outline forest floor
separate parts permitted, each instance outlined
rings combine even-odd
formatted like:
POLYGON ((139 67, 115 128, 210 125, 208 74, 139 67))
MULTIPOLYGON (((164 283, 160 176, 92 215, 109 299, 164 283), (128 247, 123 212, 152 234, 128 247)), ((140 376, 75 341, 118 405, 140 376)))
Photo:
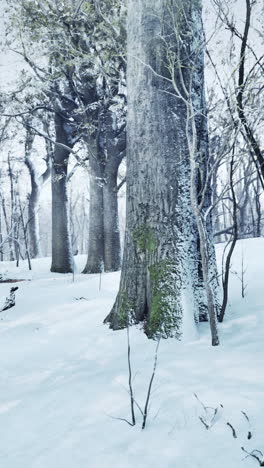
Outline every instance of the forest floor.
MULTIPOLYGON (((119 273, 87 276, 76 273, 74 283, 71 276, 49 273, 50 259, 33 260, 33 273, 26 272, 26 262, 17 269, 6 261, 1 267, 9 277, 32 279, 17 284, 16 307, 0 313, 0 468, 238 468, 259 466, 257 458, 247 457, 241 449, 242 445, 248 452, 257 449, 264 452, 263 426, 264 412, 264 346, 264 238, 239 241, 232 267, 230 304, 225 322, 220 327, 221 347, 211 348, 208 324, 200 324, 197 332, 189 327, 183 341, 163 340, 160 345, 157 367, 146 430, 141 430, 142 415, 136 410, 137 424, 134 428, 116 418, 130 418, 129 396, 127 392, 128 371, 127 366, 127 340, 126 331, 111 332, 102 322, 110 309, 118 289, 119 273), (246 298, 241 298, 241 268, 242 250, 244 255, 246 298), (207 430, 199 417, 213 426, 207 430), (194 392, 205 406, 213 407, 206 412, 194 392), (233 438, 231 426, 235 429, 237 438, 233 438), (214 408, 219 408, 214 419, 214 408), (248 439, 249 430, 252 436, 248 439)), ((144 406, 148 386, 153 366, 155 342, 148 340, 140 329, 132 328, 131 333, 131 358, 135 396, 139 405, 144 406)), ((1 305, 9 292, 10 284, 0 284, 1 305)), ((86 258, 78 256, 76 265, 81 270, 86 258)), ((219 245, 217 251, 219 259, 224 245, 219 245)), ((260 459, 262 454, 254 452, 260 459)))

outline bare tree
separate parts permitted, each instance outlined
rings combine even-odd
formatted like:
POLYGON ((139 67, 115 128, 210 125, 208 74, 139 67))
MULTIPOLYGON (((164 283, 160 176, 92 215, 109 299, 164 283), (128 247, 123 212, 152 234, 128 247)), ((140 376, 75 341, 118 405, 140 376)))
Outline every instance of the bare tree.
MULTIPOLYGON (((46 166, 45 170, 40 176, 38 173, 37 168, 32 156, 33 143, 35 135, 27 125, 28 117, 25 121, 26 132, 25 147, 25 163, 29 172, 31 184, 31 190, 28 199, 28 226, 30 250, 30 255, 32 259, 40 256, 41 252, 39 228, 39 200, 42 188, 46 181, 49 179, 51 171, 51 164, 53 152, 51 141, 46 140, 46 155, 44 159, 46 166)), ((47 124, 48 123, 44 122, 44 130, 48 133, 47 124)))

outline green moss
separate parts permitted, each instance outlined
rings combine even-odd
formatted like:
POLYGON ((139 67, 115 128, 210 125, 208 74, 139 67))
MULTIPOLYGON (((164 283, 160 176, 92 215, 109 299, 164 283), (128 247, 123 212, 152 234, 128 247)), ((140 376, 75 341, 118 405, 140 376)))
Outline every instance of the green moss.
POLYGON ((165 338, 171 337, 175 337, 179 338, 180 334, 181 320, 181 312, 178 299, 175 292, 175 271, 173 263, 169 259, 165 259, 149 267, 152 294, 151 301, 151 308, 148 326, 148 332, 149 336, 156 338, 161 336, 165 338))
POLYGON ((128 300, 126 291, 122 290, 120 293, 121 298, 120 303, 118 314, 118 324, 120 328, 124 328, 132 324, 132 316, 134 309, 134 305, 132 301, 128 300))
POLYGON ((136 243, 138 250, 139 250, 144 253, 149 252, 151 253, 155 251, 156 247, 156 241, 153 229, 146 225, 142 225, 135 230, 133 234, 133 238, 136 243))

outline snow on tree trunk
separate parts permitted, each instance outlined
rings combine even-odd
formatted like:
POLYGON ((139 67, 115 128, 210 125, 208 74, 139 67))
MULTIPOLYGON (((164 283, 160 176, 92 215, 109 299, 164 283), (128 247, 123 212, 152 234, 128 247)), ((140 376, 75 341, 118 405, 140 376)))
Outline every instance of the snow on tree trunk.
MULTIPOLYGON (((41 176, 38 174, 37 169, 33 161, 32 154, 34 134, 27 128, 25 146, 25 163, 29 172, 31 184, 31 190, 28 199, 28 226, 27 226, 29 237, 29 243, 30 257, 35 258, 41 256, 40 236, 39 227, 39 202, 41 190, 45 182, 49 179, 51 170, 50 166, 51 154, 47 153, 45 160, 46 164, 46 169, 41 176)), ((30 116, 27 120, 27 124, 32 124, 30 116)), ((50 143, 46 143, 46 147, 50 147, 50 143)))
POLYGON ((30 257, 35 258, 41 256, 40 240, 39 227, 39 216, 38 212, 39 208, 39 198, 40 194, 38 185, 32 183, 32 188, 31 193, 29 197, 28 214, 28 221, 29 219, 28 228, 29 237, 30 251, 30 257))
POLYGON ((73 262, 69 224, 68 202, 67 189, 67 170, 70 151, 61 145, 64 145, 72 147, 70 135, 70 129, 64 119, 56 112, 55 119, 56 143, 54 153, 52 168, 52 260, 51 271, 61 273, 73 272, 73 262))
POLYGON ((28 202, 28 229, 29 239, 30 257, 33 258, 40 256, 40 247, 39 224, 39 215, 38 217, 39 204, 40 190, 37 172, 35 167, 33 163, 30 158, 33 146, 34 138, 34 134, 28 130, 26 134, 25 149, 25 163, 28 169, 30 177, 31 183, 31 191, 29 195, 28 202))
POLYGON ((163 16, 168 3, 164 0, 157 0, 153 6, 152 0, 130 0, 128 15, 128 63, 127 78, 128 82, 127 163, 127 219, 124 254, 119 294, 111 312, 106 319, 115 330, 127 324, 127 313, 131 314, 135 322, 143 322, 145 331, 150 336, 177 337, 181 336, 183 314, 191 314, 193 321, 199 318, 200 306, 204 301, 204 287, 196 289, 199 282, 198 267, 197 231, 191 207, 190 174, 190 165, 186 133, 186 107, 183 101, 176 98, 166 68, 166 54, 159 38, 164 27, 163 16))

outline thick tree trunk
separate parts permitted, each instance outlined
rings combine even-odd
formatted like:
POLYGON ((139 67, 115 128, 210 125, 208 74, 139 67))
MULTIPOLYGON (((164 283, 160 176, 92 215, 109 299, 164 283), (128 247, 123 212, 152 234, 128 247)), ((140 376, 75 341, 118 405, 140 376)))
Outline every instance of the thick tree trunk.
POLYGON ((114 113, 108 110, 106 113, 102 113, 100 128, 96 143, 92 144, 89 140, 88 145, 93 146, 92 152, 94 156, 90 158, 90 196, 89 219, 89 234, 88 257, 84 273, 97 273, 102 271, 111 272, 120 270, 121 256, 120 235, 118 217, 118 199, 117 182, 118 168, 124 156, 126 143, 126 136, 125 127, 118 128, 116 122, 117 118, 114 113))
POLYGON ((90 166, 90 195, 89 218, 89 233, 88 256, 87 262, 83 273, 98 273, 104 271, 108 272, 119 271, 121 261, 120 246, 120 237, 118 217, 117 176, 117 170, 115 162, 110 160, 104 165, 97 161, 91 161, 90 166))
POLYGON ((59 144, 55 145, 54 155, 54 159, 52 162, 52 260, 51 271, 61 273, 73 272, 73 261, 69 225, 68 201, 67 190, 67 170, 70 151, 61 145, 65 145, 68 147, 72 147, 70 136, 71 135, 69 126, 59 114, 56 114, 55 118, 56 140, 59 144))
POLYGON ((87 262, 83 273, 101 273, 104 269, 104 211, 103 188, 104 181, 103 176, 103 165, 98 158, 92 157, 90 160, 90 194, 89 217, 89 230, 88 253, 87 262))
POLYGON ((103 187, 104 225, 104 270, 108 272, 119 271, 121 264, 121 254, 120 237, 118 213, 117 181, 117 169, 112 164, 108 164, 105 170, 105 183, 103 187))
POLYGON ((168 3, 164 0, 158 0, 153 4, 152 0, 130 0, 128 16, 128 114, 127 131, 128 135, 127 154, 127 220, 124 255, 119 293, 113 308, 106 320, 115 329, 125 326, 129 321, 143 322, 147 336, 180 337, 182 330, 182 321, 193 321, 199 318, 201 299, 196 297, 204 294, 204 283, 197 293, 198 271, 197 229, 190 206, 190 164, 186 138, 186 105, 175 97, 173 88, 166 78, 166 52, 158 43, 158 38, 166 27, 166 19, 163 24, 164 11, 168 3))

